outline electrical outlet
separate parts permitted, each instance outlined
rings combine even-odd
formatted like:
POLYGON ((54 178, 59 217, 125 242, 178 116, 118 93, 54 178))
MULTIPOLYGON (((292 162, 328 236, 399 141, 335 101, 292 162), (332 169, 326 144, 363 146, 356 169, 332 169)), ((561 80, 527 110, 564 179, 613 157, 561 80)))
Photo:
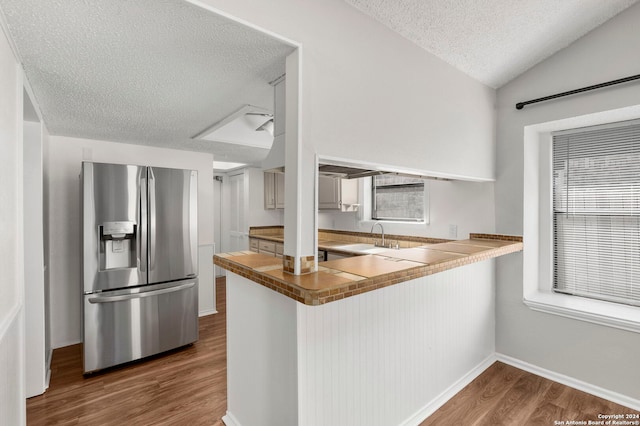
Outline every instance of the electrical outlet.
POLYGON ((452 238, 457 238, 457 225, 453 224, 450 224, 449 227, 449 237, 452 238))

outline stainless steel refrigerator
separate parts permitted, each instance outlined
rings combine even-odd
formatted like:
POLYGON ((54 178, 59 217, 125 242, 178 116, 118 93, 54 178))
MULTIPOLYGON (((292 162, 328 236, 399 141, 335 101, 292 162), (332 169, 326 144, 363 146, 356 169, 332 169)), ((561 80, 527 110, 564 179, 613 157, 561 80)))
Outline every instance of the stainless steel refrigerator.
POLYGON ((197 171, 141 166, 82 162, 82 175, 83 317, 83 331, 84 373, 90 372, 156 354, 194 342, 198 339, 197 171))

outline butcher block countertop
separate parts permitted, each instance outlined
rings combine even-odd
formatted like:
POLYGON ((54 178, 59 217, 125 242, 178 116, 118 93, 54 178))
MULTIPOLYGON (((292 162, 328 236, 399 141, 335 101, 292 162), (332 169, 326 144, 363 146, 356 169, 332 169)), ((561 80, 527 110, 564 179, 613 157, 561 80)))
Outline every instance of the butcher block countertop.
POLYGON ((221 253, 214 256, 214 264, 269 288, 306 305, 320 305, 421 277, 441 272, 462 266, 519 251, 523 249, 522 237, 487 234, 471 234, 468 240, 457 240, 406 248, 384 250, 377 253, 339 259, 318 263, 318 272, 302 275, 294 275, 283 272, 282 259, 264 254, 248 251, 221 253))

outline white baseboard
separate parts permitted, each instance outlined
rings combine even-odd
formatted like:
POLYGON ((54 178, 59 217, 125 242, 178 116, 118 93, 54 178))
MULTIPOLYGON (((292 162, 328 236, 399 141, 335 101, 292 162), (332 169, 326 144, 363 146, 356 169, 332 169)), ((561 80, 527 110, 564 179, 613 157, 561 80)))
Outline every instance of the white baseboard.
POLYGON ((228 410, 225 415, 222 418, 223 423, 227 426, 241 426, 241 425, 233 415, 228 410))
POLYGON ((199 312, 198 317, 202 317, 214 314, 216 314, 219 312, 215 309, 211 309, 209 310, 204 310, 199 312))
POLYGON ((629 397, 574 378, 542 368, 503 354, 496 353, 496 360, 520 369, 587 393, 610 401, 640 412, 640 400, 629 397))
POLYGON ((402 426, 417 426, 459 392, 476 378, 495 362, 496 358, 495 354, 492 354, 484 360, 452 385, 409 418, 402 423, 402 426))
POLYGON ((45 380, 45 386, 44 390, 46 391, 49 387, 51 375, 51 369, 47 369, 45 380))
MULTIPOLYGON (((402 426, 409 426, 418 425, 448 401, 482 373, 496 361, 499 361, 517 368, 587 393, 624 406, 640 412, 640 400, 635 399, 622 394, 599 387, 562 374, 551 371, 499 353, 496 353, 489 356, 477 366, 435 398, 403 423, 402 426)), ((227 425, 234 425, 236 424, 230 423, 227 425)))

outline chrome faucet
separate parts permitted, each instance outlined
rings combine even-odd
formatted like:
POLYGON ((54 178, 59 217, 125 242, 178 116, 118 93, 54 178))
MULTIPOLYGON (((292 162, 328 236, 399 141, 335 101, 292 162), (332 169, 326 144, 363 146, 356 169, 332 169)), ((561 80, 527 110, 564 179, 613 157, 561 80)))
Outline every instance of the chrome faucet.
POLYGON ((377 223, 374 223, 371 229, 370 233, 373 234, 373 231, 376 225, 379 225, 381 230, 381 247, 383 247, 385 246, 384 229, 381 223, 379 222, 375 222, 377 223))

